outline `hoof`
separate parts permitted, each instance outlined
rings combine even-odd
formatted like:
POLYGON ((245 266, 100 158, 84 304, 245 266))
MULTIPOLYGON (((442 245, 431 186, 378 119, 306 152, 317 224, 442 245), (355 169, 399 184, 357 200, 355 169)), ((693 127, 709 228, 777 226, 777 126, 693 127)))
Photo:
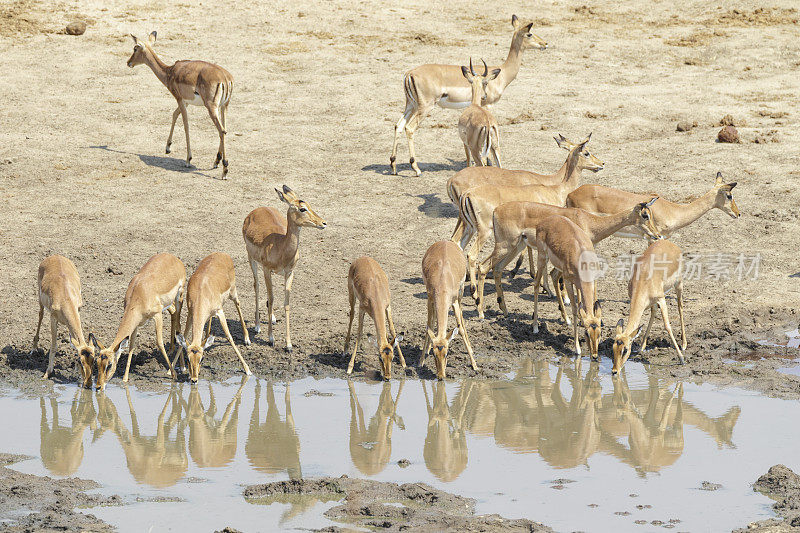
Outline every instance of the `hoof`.
POLYGON ((571 304, 571 302, 569 298, 568 297, 564 297, 563 301, 565 306, 570 306, 571 304))
POLYGON ((190 162, 186 161, 183 166, 186 168, 191 168, 192 166, 190 162))
POLYGON ((251 376, 252 374, 252 373, 249 369, 248 370, 247 369, 245 373, 247 376, 251 376))
POLYGON ((277 324, 277 320, 275 316, 276 315, 272 315, 270 320, 271 320, 272 325, 277 324))
POLYGON ((251 344, 251 342, 249 338, 245 338, 244 342, 245 346, 250 346, 251 344))
POLYGON ((287 353, 289 353, 293 352, 293 347, 291 345, 287 345, 284 349, 287 353))
POLYGON ((260 333, 261 329, 261 328, 260 324, 259 324, 255 326, 254 331, 256 334, 260 333))
POLYGON ((166 154, 170 154, 171 152, 171 150, 170 145, 167 145, 165 151, 166 154))
POLYGON ((533 332, 534 334, 538 334, 539 333, 539 329, 538 325, 534 325, 533 328, 533 332))
POLYGON ((274 347, 275 341, 274 337, 272 336, 270 336, 268 340, 268 345, 274 347))

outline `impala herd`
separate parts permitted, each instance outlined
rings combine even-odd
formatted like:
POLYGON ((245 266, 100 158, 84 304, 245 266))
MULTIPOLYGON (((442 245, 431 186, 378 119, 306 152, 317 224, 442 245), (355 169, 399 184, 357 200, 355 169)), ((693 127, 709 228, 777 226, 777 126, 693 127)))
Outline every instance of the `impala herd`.
MULTIPOLYGON (((404 77, 406 110, 396 125, 390 171, 396 175, 396 152, 401 129, 407 134, 411 168, 420 176, 414 150, 414 131, 433 107, 464 108, 457 127, 465 149, 467 166, 449 179, 445 190, 460 213, 450 240, 432 243, 422 258, 422 277, 427 295, 427 326, 418 366, 423 366, 428 352, 434 352, 436 378, 445 379, 450 344, 460 332, 473 370, 478 369, 464 319, 462 299, 467 278, 481 320, 485 312, 484 286, 488 272, 493 272, 498 305, 503 315, 508 313, 501 283, 501 272, 516 258, 515 275, 526 249, 534 282, 533 333, 538 333, 539 285, 556 298, 563 321, 573 327, 574 352, 581 357, 581 327, 592 359, 598 359, 603 326, 595 246, 611 235, 646 238, 652 243, 635 262, 628 289, 630 312, 627 325, 620 318, 612 339, 613 375, 620 372, 641 332, 643 312, 650 309, 650 318, 639 348, 644 351, 657 306, 672 344, 682 364, 687 341, 683 312, 683 264, 681 248, 664 239, 716 207, 736 219, 740 214, 731 194, 736 183, 725 183, 718 172, 713 189, 688 204, 673 203, 656 194, 640 194, 581 182, 582 171, 600 172, 605 164, 587 149, 591 136, 575 144, 559 134, 555 142, 568 153, 564 164, 553 175, 501 168, 498 124, 490 110, 519 72, 522 51, 533 44, 543 50, 548 46, 514 15, 512 42, 506 62, 492 69, 483 62, 483 73, 476 73, 470 58, 469 67, 430 64, 411 69, 404 77), (675 289, 681 328, 680 346, 672 331, 664 295, 675 289), (478 257, 489 238, 494 237, 494 251, 482 261, 478 257), (448 334, 448 316, 452 308, 456 326, 448 334), (572 306, 572 321, 565 310, 572 306)), ((53 372, 58 324, 66 325, 78 355, 84 387, 91 388, 96 365, 95 387, 101 391, 116 371, 123 350, 129 351, 123 379, 127 383, 138 329, 152 318, 158 347, 173 381, 181 369, 193 384, 199 379, 203 355, 215 339, 210 334, 211 319, 216 317, 247 375, 252 374, 229 330, 222 306, 227 299, 234 303, 242 329, 244 346, 251 343, 237 293, 233 258, 224 253, 213 253, 201 261, 188 281, 185 265, 175 256, 164 252, 150 258, 132 279, 125 294, 123 313, 114 340, 105 347, 93 332, 84 339, 79 311, 83 303, 78 271, 69 259, 56 255, 43 259, 38 271, 39 318, 32 348, 38 349, 39 332, 46 309, 50 315, 52 339, 45 379, 53 372), (170 312, 170 357, 164 344, 162 311, 170 312), (185 328, 180 334, 181 309, 185 300, 188 310, 185 328)), ((273 347, 274 299, 272 273, 284 274, 285 350, 292 351, 289 302, 295 267, 298 261, 301 227, 324 229, 327 223, 294 191, 285 185, 275 193, 288 206, 285 216, 273 207, 258 207, 246 216, 242 229, 248 261, 252 270, 255 296, 254 333, 261 333, 258 270, 261 265, 267 290, 268 340, 273 347)), ((144 42, 134 37, 134 50, 127 66, 147 64, 178 101, 165 151, 169 153, 177 115, 183 118, 187 147, 186 166, 191 162, 186 105, 205 105, 221 140, 214 166, 223 163, 223 179, 229 170, 225 150, 225 116, 232 92, 233 77, 221 67, 201 61, 180 61, 169 67, 154 53, 155 31, 144 42)), ((375 339, 383 379, 390 379, 395 349, 404 370, 406 363, 393 321, 388 276, 379 263, 369 257, 361 257, 351 263, 347 279, 350 313, 344 348, 348 375, 353 371, 366 313, 375 323, 375 339), (350 346, 357 301, 359 306, 357 332, 350 346)))

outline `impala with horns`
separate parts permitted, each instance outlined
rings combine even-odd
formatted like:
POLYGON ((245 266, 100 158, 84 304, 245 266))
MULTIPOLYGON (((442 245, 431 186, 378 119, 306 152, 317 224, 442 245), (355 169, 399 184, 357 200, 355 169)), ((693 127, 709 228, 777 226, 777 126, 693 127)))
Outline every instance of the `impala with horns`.
POLYGON ((182 351, 186 351, 189 362, 189 378, 192 383, 198 382, 201 363, 205 350, 213 344, 214 337, 210 335, 211 319, 216 316, 226 337, 236 353, 246 375, 251 375, 251 371, 237 347, 229 330, 223 308, 224 301, 229 298, 235 305, 243 332, 244 344, 249 347, 250 340, 241 309, 235 283, 235 270, 233 260, 228 254, 217 252, 209 255, 202 260, 189 280, 187 287, 186 301, 188 306, 187 320, 183 335, 175 335, 181 347, 173 360, 173 367, 180 355, 181 366, 185 368, 182 351), (191 344, 186 343, 192 331, 191 344))
MULTIPOLYGON (((687 205, 671 202, 661 197, 653 203, 651 209, 655 225, 660 234, 667 238, 680 229, 696 221, 712 209, 717 208, 737 220, 740 216, 740 212, 732 196, 732 190, 737 184, 736 182, 724 183, 722 174, 718 171, 713 188, 687 205)), ((609 214, 630 208, 637 203, 648 201, 657 196, 653 194, 640 194, 623 191, 599 185, 582 185, 567 196, 567 206, 580 208, 598 214, 609 214)), ((617 232, 617 236, 636 238, 645 236, 635 228, 628 232, 617 232)))
POLYGON ((604 163, 586 149, 592 133, 581 143, 574 144, 562 138, 556 138, 559 145, 569 150, 565 180, 555 185, 544 185, 506 186, 484 185, 475 187, 467 191, 461 196, 460 217, 464 221, 465 231, 459 243, 464 250, 474 235, 476 239, 467 251, 470 285, 473 295, 476 295, 476 267, 478 255, 491 234, 494 210, 504 203, 514 201, 530 201, 557 206, 564 206, 568 194, 578 187, 582 169, 597 172, 604 168, 604 163))
POLYGON ((500 167, 499 148, 499 129, 497 121, 488 108, 481 106, 481 101, 486 85, 500 74, 500 69, 496 69, 489 73, 487 64, 482 60, 484 67, 483 75, 476 74, 470 57, 469 70, 462 66, 462 74, 471 85, 472 93, 471 105, 465 109, 459 119, 458 126, 459 135, 464 146, 466 157, 466 165, 470 167, 470 154, 476 166, 485 166, 484 163, 490 156, 494 166, 500 167))
POLYGON ((178 379, 165 349, 163 339, 163 319, 162 312, 166 310, 171 313, 171 350, 176 346, 175 337, 180 328, 180 318, 183 294, 186 283, 186 270, 184 264, 176 256, 166 253, 160 253, 150 258, 132 279, 125 294, 123 315, 114 340, 108 347, 103 346, 92 334, 90 338, 100 351, 95 360, 98 370, 96 384, 97 390, 104 390, 107 382, 115 373, 119 359, 123 350, 128 347, 128 359, 123 379, 124 383, 128 381, 130 366, 138 329, 152 318, 155 324, 156 340, 173 380, 178 379))
MULTIPOLYGON (((485 309, 484 290, 485 279, 488 272, 493 271, 498 304, 503 314, 507 315, 501 280, 502 271, 526 246, 521 237, 523 233, 534 234, 536 225, 549 216, 560 215, 570 219, 584 231, 594 245, 605 239, 624 227, 635 226, 652 239, 659 239, 660 235, 654 225, 651 207, 655 199, 635 205, 632 209, 605 216, 591 214, 581 209, 560 207, 533 202, 509 202, 496 207, 493 217, 493 226, 495 245, 493 252, 478 268, 478 294, 477 298, 479 318, 483 318, 485 309)), ((569 325, 570 321, 564 309, 563 296, 559 288, 558 276, 552 276, 563 320, 569 325)))
POLYGON ((348 364, 347 373, 351 375, 363 330, 364 314, 369 314, 375 324, 377 340, 375 344, 379 352, 379 357, 383 378, 388 381, 391 377, 391 364, 394 357, 394 349, 397 348, 398 354, 402 367, 406 368, 405 360, 399 345, 402 335, 398 336, 393 323, 388 282, 388 278, 385 272, 375 260, 367 256, 363 256, 352 262, 348 274, 348 295, 350 307, 348 328, 344 348, 345 357, 349 350, 350 338, 355 312, 356 298, 359 302, 358 326, 353 350, 348 364), (392 339, 392 343, 388 341, 386 327, 387 322, 392 339))
POLYGON ((70 341, 78 351, 80 366, 84 387, 91 389, 95 350, 91 342, 92 335, 90 333, 90 343, 86 343, 81 326, 80 311, 83 304, 79 275, 75 266, 69 259, 60 255, 53 255, 45 258, 40 264, 38 271, 38 285, 39 313, 36 331, 33 341, 33 352, 38 351, 39 335, 44 314, 46 309, 50 317, 51 343, 48 358, 48 364, 42 379, 47 379, 53 371, 57 344, 58 324, 66 325, 69 331, 70 341))
MULTIPOLYGON (((577 284, 581 304, 573 303, 573 330, 576 355, 581 356, 580 341, 578 335, 578 316, 583 325, 590 354, 593 359, 598 358, 598 348, 602 325, 602 310, 596 296, 595 280, 598 275, 597 264, 600 260, 595 253, 592 242, 585 232, 571 220, 559 215, 555 215, 546 218, 535 227, 535 232, 525 231, 521 236, 526 245, 536 245, 538 255, 534 287, 538 287, 544 272, 548 260, 562 273, 563 279, 572 301, 577 302, 574 288, 577 284)), ((539 290, 534 290, 533 332, 538 334, 538 310, 539 290)))
MULTIPOLYGON (((459 65, 425 64, 406 72, 403 82, 405 98, 405 110, 395 127, 394 139, 390 161, 392 174, 397 174, 396 161, 397 149, 401 132, 405 131, 407 137, 411 167, 418 176, 422 175, 416 160, 414 145, 414 135, 420 123, 436 105, 445 108, 462 109, 470 105, 472 93, 470 85, 463 76, 459 65)), ((531 32, 532 23, 524 24, 514 15, 512 19, 513 33, 509 53, 503 64, 492 69, 500 68, 500 74, 485 87, 485 96, 482 102, 484 106, 492 105, 498 101, 506 88, 516 77, 519 71, 523 50, 533 45, 542 50, 547 48, 547 43, 531 32)))
POLYGON ((467 266, 462 250, 453 241, 440 241, 433 244, 425 253, 422 263, 422 275, 427 294, 427 322, 426 337, 418 365, 423 366, 428 353, 432 348, 435 360, 437 379, 445 379, 449 344, 460 330, 474 371, 478 369, 464 323, 461 302, 467 266), (455 315, 456 325, 451 335, 447 336, 448 314, 451 306, 455 315))
MULTIPOLYGON (((472 188, 483 185, 506 186, 547 185, 556 185, 569 180, 567 172, 570 160, 569 154, 561 167, 553 174, 539 174, 534 172, 522 170, 513 170, 491 166, 473 167, 464 168, 448 179, 446 188, 449 198, 456 208, 460 208, 460 200, 463 193, 472 188)), ((465 229, 463 221, 459 216, 452 238, 456 242, 462 238, 465 229)), ((559 134, 555 139, 558 145, 569 152, 575 145, 559 134)), ((581 170, 578 166, 572 166, 571 171, 579 174, 581 170)))
POLYGON ((303 200, 290 188, 284 184, 282 191, 275 189, 280 199, 289 206, 285 217, 273 207, 259 207, 249 213, 244 222, 242 230, 250 265, 253 273, 255 296, 255 332, 260 333, 258 266, 262 266, 267 289, 268 331, 270 345, 274 345, 272 326, 275 321, 273 310, 274 305, 272 279, 272 272, 283 273, 285 278, 285 290, 284 301, 286 340, 286 351, 292 351, 290 335, 290 312, 289 301, 295 266, 299 257, 300 231, 302 227, 325 228, 328 224, 303 200))
POLYGON ((153 31, 146 40, 140 40, 132 35, 134 46, 133 53, 126 64, 132 68, 140 64, 147 65, 175 98, 178 106, 173 113, 170 131, 166 145, 166 154, 170 153, 174 130, 178 115, 181 115, 185 132, 187 151, 185 166, 190 168, 192 156, 190 145, 187 105, 205 106, 219 135, 220 142, 213 168, 217 168, 221 160, 223 167, 222 179, 226 178, 228 171, 228 162, 225 150, 226 120, 227 107, 230 101, 233 87, 233 77, 228 71, 217 65, 208 62, 195 60, 189 61, 177 61, 171 66, 166 64, 157 56, 152 47, 156 40, 157 33, 153 31))
POLYGON ((636 259, 628 286, 628 292, 630 300, 629 322, 626 327, 622 318, 617 322, 612 350, 613 354, 612 374, 617 374, 622 368, 630 355, 632 341, 641 333, 643 313, 649 308, 650 316, 641 344, 640 353, 644 351, 655 315, 655 307, 659 307, 665 328, 676 351, 681 364, 685 363, 684 352, 687 344, 683 308, 683 259, 681 249, 672 242, 665 240, 657 240, 651 244, 643 254, 636 259), (669 320, 665 294, 674 289, 676 294, 682 341, 682 346, 678 345, 669 320))

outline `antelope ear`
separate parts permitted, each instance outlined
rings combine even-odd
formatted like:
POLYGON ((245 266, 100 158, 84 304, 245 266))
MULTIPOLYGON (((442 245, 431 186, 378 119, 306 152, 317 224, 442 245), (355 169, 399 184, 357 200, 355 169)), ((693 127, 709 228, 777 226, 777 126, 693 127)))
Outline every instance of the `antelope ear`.
POLYGON ((288 204, 289 203, 282 192, 276 188, 275 189, 275 190, 278 195, 280 200, 288 204))
POLYGON ((501 70, 502 69, 494 69, 490 74, 488 78, 486 78, 490 81, 495 79, 500 74, 501 70))
POLYGON ((624 319, 620 318, 622 319, 619 319, 616 325, 615 332, 616 335, 619 335, 623 333, 624 329, 624 319))
POLYGON ((91 332, 87 338, 87 342, 90 344, 94 345, 95 349, 102 350, 93 332, 91 332))
POLYGON ((293 193, 293 190, 291 188, 284 184, 282 187, 284 193, 288 194, 293 193))
POLYGON ((572 147, 572 143, 569 142, 562 134, 558 134, 558 136, 553 138, 557 141, 558 146, 566 150, 570 150, 572 147))
POLYGON ((649 207, 653 205, 659 198, 659 196, 656 196, 646 203, 645 204, 646 207, 649 207))
POLYGON ((587 137, 581 144, 586 144, 590 141, 592 136, 592 132, 590 132, 587 137))
POLYGON ((718 171, 716 175, 715 184, 718 185, 722 184, 723 182, 723 178, 721 172, 718 171))
POLYGON ((449 338, 448 337, 448 342, 452 342, 454 338, 458 335, 458 327, 454 328, 449 338))
POLYGON ((157 36, 157 32, 155 31, 154 31, 149 34, 148 39, 150 43, 155 43, 156 41, 157 36))
POLYGON ((178 333, 176 333, 176 339, 177 341, 182 347, 185 351, 188 348, 185 339, 182 334, 178 333))
POLYGON ((462 76, 468 80, 472 79, 471 78, 468 67, 462 66, 461 65, 462 76))
POLYGON ((641 334, 643 326, 643 324, 641 324, 637 329, 636 333, 635 334, 631 339, 631 341, 635 340, 641 334))
POLYGON ((583 303, 582 302, 578 310, 578 313, 582 321, 584 321, 585 320, 587 315, 586 314, 585 308, 583 303))
POLYGON ((602 311, 601 306, 599 300, 596 300, 594 304, 593 311, 594 314, 596 318, 601 318, 602 316, 602 311))
POLYGON ((511 19, 512 27, 516 29, 519 25, 519 21, 518 17, 514 14, 511 19))
POLYGON ((727 185, 728 190, 732 190, 737 184, 737 182, 733 182, 728 184, 727 185))
POLYGON ((120 344, 117 349, 116 353, 117 358, 121 352, 129 347, 129 337, 126 337, 120 344))
POLYGON ((131 33, 132 34, 129 34, 132 39, 133 40, 135 44, 139 44, 139 41, 137 37, 131 33))
POLYGON ((202 347, 203 351, 209 348, 213 343, 215 339, 214 335, 209 335, 202 347))
POLYGON ((524 31, 529 32, 530 32, 532 28, 533 22, 531 22, 524 27, 524 31))
POLYGON ((434 341, 434 335, 431 329, 427 329, 427 335, 431 342, 433 343, 434 341))

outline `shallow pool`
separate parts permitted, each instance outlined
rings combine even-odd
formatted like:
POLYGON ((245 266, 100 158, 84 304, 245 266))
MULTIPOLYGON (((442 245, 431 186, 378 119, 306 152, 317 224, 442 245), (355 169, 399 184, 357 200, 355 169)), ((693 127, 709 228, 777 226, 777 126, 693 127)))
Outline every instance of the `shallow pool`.
POLYGON ((771 500, 751 489, 751 483, 772 465, 780 462, 800 472, 800 402, 766 398, 743 390, 656 380, 639 363, 628 363, 622 378, 612 380, 608 361, 600 365, 566 359, 557 365, 525 359, 509 381, 468 380, 444 383, 414 380, 371 383, 309 378, 285 384, 253 379, 222 383, 176 384, 169 393, 155 394, 113 384, 104 395, 63 385, 54 398, 25 399, 10 390, 0 397, 0 416, 12 426, 0 433, 0 451, 37 456, 11 467, 32 474, 89 478, 101 482, 103 493, 122 495, 128 505, 97 508, 88 511, 125 531, 184 529, 211 530, 231 526, 245 531, 321 527, 332 524, 322 513, 334 503, 298 497, 266 505, 244 501, 243 485, 289 478, 344 474, 398 482, 422 481, 453 493, 476 498, 478 512, 535 519, 562 531, 645 531, 670 527, 678 531, 728 530, 771 515, 771 500), (701 490, 704 481, 723 485, 719 490, 701 490))

